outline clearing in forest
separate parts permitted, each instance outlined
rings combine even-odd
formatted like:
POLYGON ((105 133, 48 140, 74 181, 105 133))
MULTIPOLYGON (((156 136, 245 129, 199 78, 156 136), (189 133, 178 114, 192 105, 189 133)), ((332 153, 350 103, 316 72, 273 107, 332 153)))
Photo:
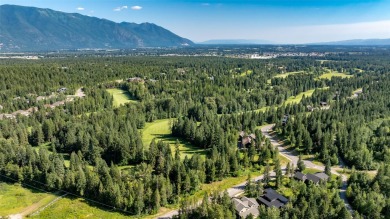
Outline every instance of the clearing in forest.
POLYGON ((38 214, 30 217, 31 218, 44 218, 48 219, 52 218, 55 219, 78 218, 130 218, 125 215, 118 212, 110 212, 112 209, 105 208, 107 209, 102 208, 102 206, 96 205, 92 202, 89 202, 84 199, 80 198, 66 198, 66 197, 59 200, 38 214))
POLYGON ((313 92, 314 94, 315 89, 311 89, 313 90, 307 90, 309 91, 302 92, 295 96, 291 96, 283 103, 287 105, 288 104, 296 104, 300 103, 301 99, 302 101, 303 96, 308 97, 312 96, 313 92))
POLYGON ((113 105, 114 107, 118 107, 127 103, 137 103, 137 100, 127 91, 121 89, 115 88, 111 89, 107 89, 107 93, 108 91, 112 96, 113 94, 113 100, 114 98, 113 105))
POLYGON ((347 74, 334 71, 328 71, 328 73, 323 74, 318 78, 321 79, 329 79, 329 80, 333 77, 349 78, 353 77, 353 75, 349 75, 347 74))
POLYGON ((305 72, 303 71, 296 71, 294 72, 289 72, 281 74, 278 74, 273 77, 274 78, 285 78, 289 76, 289 75, 300 74, 305 74, 305 72))
POLYGON ((252 70, 248 70, 246 71, 241 73, 240 76, 241 77, 247 76, 252 74, 254 72, 252 70))
POLYGON ((31 212, 26 212, 30 210, 33 211, 55 199, 57 197, 54 195, 49 193, 45 193, 37 190, 28 189, 23 187, 19 184, 14 184, 0 183, 0 217, 15 214, 24 213, 22 212, 33 213, 31 212))
POLYGON ((177 137, 172 136, 171 129, 171 125, 173 121, 172 119, 163 119, 161 120, 157 120, 150 123, 146 123, 142 131, 142 140, 144 146, 148 147, 154 138, 156 138, 156 141, 161 140, 165 142, 170 144, 172 152, 173 154, 175 151, 175 147, 176 139, 180 141, 179 147, 181 154, 182 160, 186 155, 189 157, 196 153, 204 155, 206 150, 196 147, 189 142, 177 137))

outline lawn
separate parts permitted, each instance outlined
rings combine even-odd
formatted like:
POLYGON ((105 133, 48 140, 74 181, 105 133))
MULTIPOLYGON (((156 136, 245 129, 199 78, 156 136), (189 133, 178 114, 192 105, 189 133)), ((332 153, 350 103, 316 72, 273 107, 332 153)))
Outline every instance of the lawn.
POLYGON ((107 92, 113 95, 113 100, 114 98, 113 105, 114 107, 118 107, 127 103, 137 103, 137 101, 133 96, 132 97, 128 91, 126 91, 119 89, 115 88, 113 89, 107 89, 107 92))
POLYGON ((173 154, 175 151, 175 147, 176 139, 180 141, 179 148, 181 152, 181 156, 182 160, 185 156, 191 157, 195 153, 199 153, 203 155, 207 152, 206 151, 197 147, 193 145, 189 142, 182 139, 173 137, 171 134, 171 126, 172 120, 168 119, 164 119, 160 120, 157 120, 151 123, 146 123, 142 131, 142 140, 144 146, 148 147, 154 138, 157 140, 162 140, 170 144, 173 154))
POLYGON ((242 72, 240 75, 240 77, 242 77, 247 76, 252 74, 254 72, 251 70, 247 70, 246 72, 242 72))
POLYGON ((12 214, 20 213, 26 210, 30 206, 34 204, 38 204, 39 206, 44 205, 48 203, 56 197, 56 196, 52 194, 46 193, 36 190, 31 190, 23 187, 19 184, 14 184, 0 183, 0 216, 4 216, 12 214))
POLYGON ((299 93, 298 95, 289 97, 289 98, 283 103, 287 105, 288 104, 297 104, 302 100, 303 96, 308 97, 312 96, 313 92, 314 94, 315 89, 311 89, 313 90, 309 90, 304 92, 299 93))
POLYGON ((328 73, 323 74, 318 78, 321 79, 329 79, 329 80, 333 77, 349 78, 353 77, 353 75, 347 75, 347 74, 334 71, 328 71, 328 73))

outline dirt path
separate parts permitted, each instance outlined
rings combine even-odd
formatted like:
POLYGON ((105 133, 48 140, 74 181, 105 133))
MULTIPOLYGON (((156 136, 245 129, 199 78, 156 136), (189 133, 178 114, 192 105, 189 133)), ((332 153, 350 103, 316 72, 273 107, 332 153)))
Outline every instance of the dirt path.
MULTIPOLYGON (((226 190, 230 198, 236 197, 244 193, 246 183, 248 183, 245 181, 241 183, 229 188, 226 190)), ((176 215, 178 215, 178 210, 173 210, 161 216, 157 217, 159 219, 164 219, 171 218, 176 215)), ((265 175, 261 175, 252 179, 254 181, 262 180, 264 176, 265 175)), ((271 177, 275 176, 275 172, 271 171, 270 174, 271 177)), ((201 200, 199 200, 198 205, 201 203, 201 200)), ((285 166, 281 168, 285 170, 285 166)))
POLYGON ((21 212, 17 214, 14 214, 7 216, 11 219, 21 219, 30 215, 32 215, 38 212, 38 213, 56 202, 67 194, 65 194, 63 195, 58 197, 54 197, 53 201, 52 199, 48 204, 44 204, 49 200, 45 200, 49 197, 44 198, 37 202, 27 207, 21 212))

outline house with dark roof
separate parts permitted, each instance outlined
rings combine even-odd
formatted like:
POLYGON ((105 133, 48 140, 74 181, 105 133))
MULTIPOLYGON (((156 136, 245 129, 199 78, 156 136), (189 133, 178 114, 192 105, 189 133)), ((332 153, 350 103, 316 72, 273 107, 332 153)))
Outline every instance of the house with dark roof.
POLYGON ((268 207, 273 207, 280 208, 286 205, 288 201, 288 199, 280 194, 274 190, 270 188, 268 188, 264 190, 264 194, 262 196, 258 197, 259 202, 262 204, 263 204, 268 207))
POLYGON ((311 182, 315 184, 317 184, 322 181, 327 181, 329 178, 330 177, 326 174, 322 172, 317 173, 313 174, 309 173, 308 174, 304 174, 298 171, 298 172, 295 173, 293 177, 297 180, 304 182, 307 181, 307 182, 311 182))
POLYGON ((307 175, 306 173, 306 180, 315 184, 317 184, 322 181, 327 181, 329 177, 328 175, 324 173, 320 173, 312 174, 308 173, 307 175))
POLYGON ((248 198, 244 196, 241 199, 235 198, 232 199, 236 212, 239 216, 241 218, 245 218, 251 214, 252 214, 254 218, 258 217, 259 215, 259 211, 258 209, 259 205, 257 202, 255 198, 248 198))
POLYGON ((293 177, 298 180, 301 181, 303 181, 303 183, 306 179, 306 175, 298 171, 298 172, 295 173, 293 177))
POLYGON ((253 142, 251 141, 255 142, 256 138, 256 135, 252 133, 252 134, 247 135, 244 131, 240 131, 242 132, 239 132, 238 147, 238 148, 242 149, 250 147, 248 146, 253 142))
POLYGON ((140 83, 144 83, 144 79, 143 79, 139 77, 131 77, 133 78, 128 78, 127 81, 128 82, 140 83))

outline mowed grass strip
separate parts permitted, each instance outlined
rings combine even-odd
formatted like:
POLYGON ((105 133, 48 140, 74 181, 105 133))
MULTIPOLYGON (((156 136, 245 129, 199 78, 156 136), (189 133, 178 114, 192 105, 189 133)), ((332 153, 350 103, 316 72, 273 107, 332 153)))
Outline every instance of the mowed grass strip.
POLYGON ((298 95, 289 97, 289 98, 283 103, 287 105, 288 104, 296 104, 300 103, 301 99, 302 101, 303 96, 308 97, 312 96, 313 92, 314 94, 315 89, 311 89, 313 90, 309 90, 304 92, 299 93, 298 95))
POLYGON ((318 78, 321 79, 329 79, 329 80, 333 77, 349 78, 353 77, 353 75, 346 75, 348 74, 332 71, 329 72, 324 74, 323 74, 318 78))
POLYGON ((112 88, 114 89, 107 89, 107 92, 113 95, 113 100, 114 98, 113 105, 114 107, 118 107, 127 103, 137 103, 138 101, 133 97, 132 97, 128 91, 123 90, 116 88, 112 88))
POLYGON ((246 72, 242 72, 240 75, 240 77, 242 77, 247 76, 252 74, 254 72, 251 70, 247 70, 246 72))
POLYGON ((164 119, 160 120, 157 120, 151 123, 146 123, 142 131, 142 142, 145 147, 149 147, 152 140, 156 138, 156 141, 161 140, 165 142, 170 144, 172 152, 174 154, 175 150, 176 139, 178 139, 180 144, 179 145, 179 149, 181 153, 181 157, 182 159, 186 156, 190 157, 196 153, 203 155, 207 152, 206 151, 197 147, 193 145, 189 142, 179 138, 173 137, 171 131, 171 126, 174 120, 170 119, 164 119))
POLYGON ((56 196, 52 194, 46 193, 36 190, 31 190, 23 187, 19 184, 14 184, 0 183, 0 216, 8 216, 6 215, 21 213, 30 206, 37 203, 40 205, 43 205, 47 203, 56 198, 56 196))

